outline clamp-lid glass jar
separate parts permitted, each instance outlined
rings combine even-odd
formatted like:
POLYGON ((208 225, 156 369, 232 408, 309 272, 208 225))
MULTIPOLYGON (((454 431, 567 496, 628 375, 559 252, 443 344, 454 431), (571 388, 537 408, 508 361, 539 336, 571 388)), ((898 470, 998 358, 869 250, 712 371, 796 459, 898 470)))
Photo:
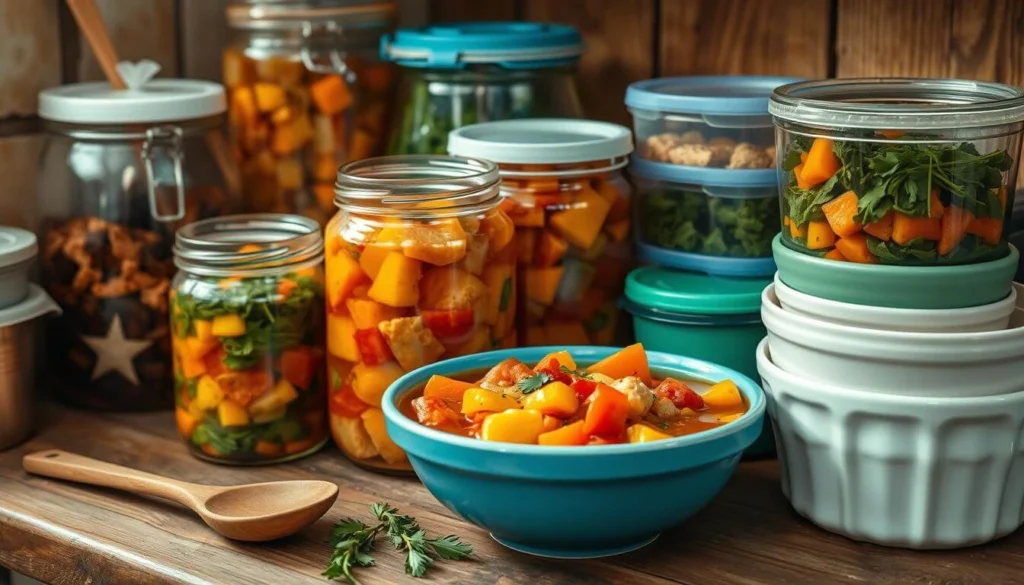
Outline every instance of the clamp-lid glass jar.
POLYGON ((617 303, 633 261, 630 233, 630 187, 621 173, 633 148, 630 130, 620 125, 585 120, 539 119, 505 121, 471 125, 452 132, 449 138, 449 151, 463 157, 472 154, 498 163, 502 178, 503 208, 516 226, 519 313, 518 317, 521 345, 610 345, 627 342, 631 331, 619 318, 617 303))
POLYGON ((394 2, 383 0, 234 0, 225 10, 232 37, 223 57, 223 80, 229 91, 230 133, 241 166, 246 203, 249 210, 304 214, 325 224, 333 212, 333 183, 338 167, 348 161, 382 154, 388 137, 394 82, 393 65, 379 60, 377 52, 381 35, 392 30, 398 15, 394 2))
POLYGON ((577 65, 583 48, 580 34, 575 28, 563 25, 525 22, 492 23, 435 24, 415 29, 403 29, 382 39, 381 54, 401 66, 398 104, 401 109, 399 121, 393 128, 388 150, 389 154, 446 154, 449 131, 466 125, 497 120, 546 117, 579 118, 583 115, 574 80, 577 65))
POLYGON ((327 440, 323 318, 324 296, 323 273, 323 242, 318 223, 308 218, 293 215, 253 214, 206 219, 178 230, 173 259, 179 270, 174 279, 171 295, 176 422, 193 455, 209 461, 238 464, 261 464, 295 459, 316 452, 327 440))
POLYGON ((492 162, 458 157, 420 155, 383 157, 348 164, 339 171, 336 202, 340 210, 326 228, 327 326, 331 424, 332 434, 344 453, 356 462, 379 470, 412 471, 405 453, 387 436, 381 404, 383 392, 404 373, 441 359, 515 346, 515 253, 513 224, 500 208, 499 172, 492 162))
POLYGON ((47 383, 57 397, 76 406, 104 410, 149 410, 170 408, 173 404, 170 337, 168 333, 167 300, 173 269, 171 252, 175 230, 188 222, 232 211, 236 194, 228 187, 238 175, 229 154, 219 148, 225 102, 223 87, 218 84, 188 80, 156 79, 132 90, 114 90, 106 83, 81 83, 45 90, 39 96, 39 113, 48 134, 39 172, 38 204, 41 283, 63 309, 63 316, 46 322, 47 383))
POLYGON ((948 79, 893 79, 848 79, 802 82, 776 88, 769 105, 776 127, 784 245, 799 252, 852 262, 926 266, 973 263, 1007 256, 1008 219, 1013 202, 1024 121, 1024 90, 1004 84, 948 79))

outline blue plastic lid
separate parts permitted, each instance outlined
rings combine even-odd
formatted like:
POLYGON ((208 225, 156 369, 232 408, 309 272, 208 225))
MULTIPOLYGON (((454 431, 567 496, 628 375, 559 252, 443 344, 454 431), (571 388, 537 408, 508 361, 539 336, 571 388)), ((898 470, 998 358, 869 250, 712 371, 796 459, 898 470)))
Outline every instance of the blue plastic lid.
POLYGON ((643 267, 632 271, 626 279, 625 298, 639 306, 675 314, 726 315, 759 314, 761 303, 761 292, 771 283, 772 279, 749 279, 720 277, 655 267, 643 267))
POLYGON ((633 155, 629 165, 629 172, 637 177, 679 183, 717 187, 740 187, 765 188, 778 186, 778 177, 776 169, 728 169, 675 164, 652 161, 633 155))
POLYGON ((394 33, 382 36, 380 47, 381 57, 407 67, 460 69, 471 64, 492 64, 511 69, 533 69, 576 63, 582 53, 583 47, 580 33, 573 27, 555 24, 526 22, 481 22, 440 24, 408 29, 401 29, 394 33))
POLYGON ((651 79, 633 83, 626 90, 625 104, 630 108, 669 112, 721 115, 767 115, 769 98, 776 87, 800 81, 800 78, 767 76, 689 76, 651 79))
POLYGON ((772 257, 752 257, 748 258, 715 256, 683 251, 673 250, 663 248, 640 242, 638 246, 638 256, 641 261, 660 266, 704 273, 709 275, 744 278, 764 278, 772 276, 776 271, 776 265, 772 257))

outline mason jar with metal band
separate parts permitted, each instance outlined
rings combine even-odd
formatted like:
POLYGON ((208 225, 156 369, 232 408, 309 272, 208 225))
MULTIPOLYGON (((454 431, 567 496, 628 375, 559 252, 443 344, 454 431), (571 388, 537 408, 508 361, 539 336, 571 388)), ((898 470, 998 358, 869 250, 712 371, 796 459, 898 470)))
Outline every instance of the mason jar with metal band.
POLYGON ((448 148, 455 156, 473 154, 497 162, 502 178, 503 207, 517 228, 519 323, 522 345, 610 345, 627 342, 632 335, 629 324, 620 319, 617 305, 627 274, 634 264, 630 235, 630 187, 621 173, 633 148, 631 133, 626 127, 602 122, 562 119, 540 119, 494 122, 467 126, 451 133, 448 148))
POLYGON ((378 61, 377 48, 381 35, 391 31, 398 15, 394 2, 381 0, 234 0, 225 11, 233 39, 224 53, 224 81, 229 90, 230 134, 242 169, 247 207, 254 211, 301 213, 325 224, 333 212, 333 183, 338 167, 345 162, 382 154, 388 134, 393 83, 393 65, 378 61))
POLYGON ((348 164, 339 171, 336 189, 338 212, 326 228, 327 340, 330 388, 331 429, 336 442, 350 459, 368 467, 393 471, 412 471, 406 455, 387 435, 381 405, 382 393, 402 374, 440 359, 515 346, 515 252, 513 223, 500 208, 499 173, 494 163, 476 159, 431 155, 416 155, 375 158, 348 164))
POLYGON ((473 123, 511 119, 548 117, 579 118, 584 116, 575 85, 576 68, 583 48, 580 34, 575 28, 563 25, 525 22, 443 24, 400 30, 381 39, 381 55, 401 66, 398 103, 401 109, 388 149, 389 154, 445 154, 449 131, 473 123))
POLYGON ((324 302, 323 245, 319 224, 303 216, 275 214, 249 214, 207 219, 179 229, 173 255, 177 269, 170 296, 177 428, 196 457, 216 462, 236 464, 258 464, 291 460, 316 452, 327 440, 326 380, 323 321, 324 302))
POLYGON ((225 99, 222 85, 188 80, 155 79, 131 90, 114 90, 106 83, 82 83, 41 91, 38 111, 48 134, 39 172, 38 205, 41 283, 64 310, 62 317, 47 322, 46 338, 48 362, 45 382, 58 398, 77 406, 103 410, 151 410, 172 408, 173 400, 167 297, 173 272, 172 248, 175 229, 191 221, 230 212, 236 202, 237 169, 221 138, 225 99))

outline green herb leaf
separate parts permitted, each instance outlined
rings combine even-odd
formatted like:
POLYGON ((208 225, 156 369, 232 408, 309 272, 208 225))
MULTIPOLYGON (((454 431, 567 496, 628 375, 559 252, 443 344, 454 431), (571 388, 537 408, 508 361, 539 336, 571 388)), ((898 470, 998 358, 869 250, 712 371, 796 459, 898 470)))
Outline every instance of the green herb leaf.
POLYGON ((499 305, 499 312, 503 312, 509 309, 511 299, 513 283, 511 278, 507 278, 503 283, 501 293, 499 305))
POLYGON ((550 375, 544 372, 539 372, 518 382, 517 387, 524 395, 533 393, 552 381, 553 379, 550 375))
POLYGON ((564 365, 559 366, 560 371, 571 376, 574 376, 581 379, 591 379, 589 374, 585 371, 572 369, 564 365))

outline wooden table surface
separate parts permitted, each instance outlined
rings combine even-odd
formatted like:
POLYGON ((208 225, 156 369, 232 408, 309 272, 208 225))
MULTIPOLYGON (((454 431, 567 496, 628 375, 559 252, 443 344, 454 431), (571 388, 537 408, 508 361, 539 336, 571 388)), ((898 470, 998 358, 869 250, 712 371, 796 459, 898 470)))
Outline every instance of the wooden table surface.
POLYGON ((458 583, 505 584, 620 583, 634 585, 677 583, 696 585, 966 584, 995 585, 1024 582, 1024 530, 987 546, 952 552, 913 552, 857 543, 819 529, 796 515, 781 494, 776 461, 743 463, 722 494, 710 506, 645 549, 608 560, 560 561, 535 558, 507 550, 493 542, 485 532, 451 516, 415 479, 381 476, 352 465, 333 447, 296 463, 258 468, 232 468, 202 463, 189 455, 177 435, 169 414, 126 415, 96 414, 51 407, 44 410, 42 431, 26 444, 0 454, 0 564, 50 584, 286 584, 327 583, 319 574, 328 556, 327 536, 333 523, 345 515, 366 519, 370 503, 383 499, 418 518, 429 532, 458 534, 475 547, 473 562, 442 562, 423 579, 415 581, 402 573, 402 559, 388 545, 378 548, 378 566, 357 573, 362 583, 458 583), (213 533, 192 513, 171 503, 26 475, 20 464, 22 454, 48 448, 60 448, 184 480, 221 484, 295 478, 321 478, 338 482, 341 496, 329 514, 301 534, 272 544, 250 545, 228 541, 213 533))

